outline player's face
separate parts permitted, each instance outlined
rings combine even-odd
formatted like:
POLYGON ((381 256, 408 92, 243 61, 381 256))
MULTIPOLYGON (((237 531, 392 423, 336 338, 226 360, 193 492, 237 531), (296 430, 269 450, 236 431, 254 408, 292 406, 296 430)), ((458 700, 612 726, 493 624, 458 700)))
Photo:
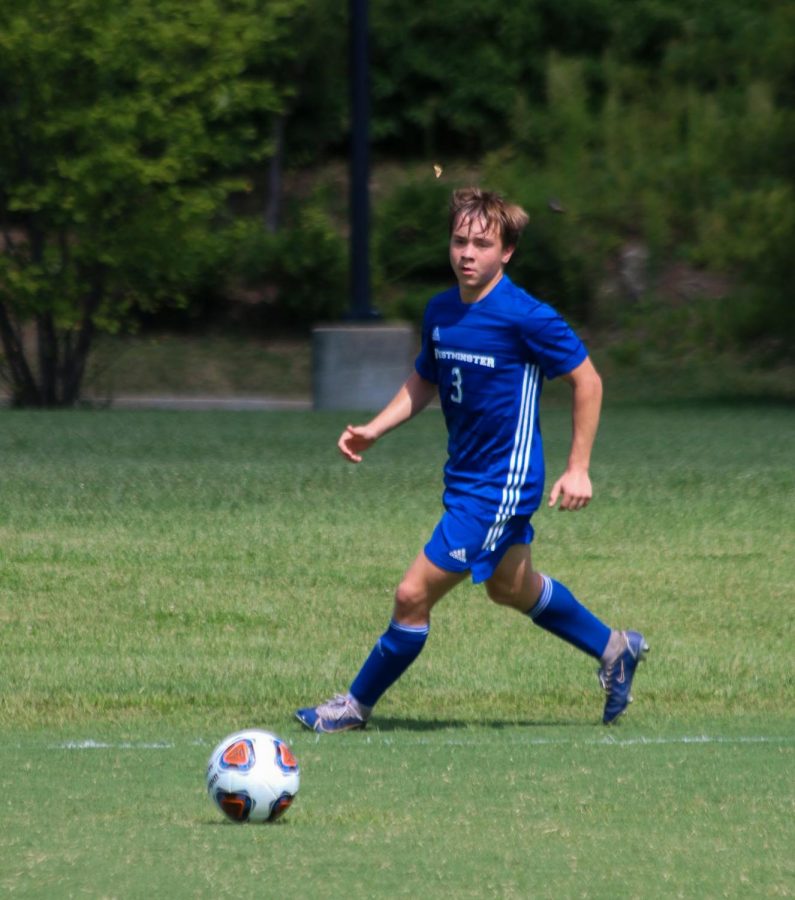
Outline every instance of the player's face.
POLYGON ((467 303, 476 302, 486 296, 502 277, 504 265, 508 262, 515 248, 504 246, 498 229, 494 227, 488 229, 482 218, 466 217, 462 214, 455 223, 450 240, 450 261, 459 284, 462 298, 467 303))

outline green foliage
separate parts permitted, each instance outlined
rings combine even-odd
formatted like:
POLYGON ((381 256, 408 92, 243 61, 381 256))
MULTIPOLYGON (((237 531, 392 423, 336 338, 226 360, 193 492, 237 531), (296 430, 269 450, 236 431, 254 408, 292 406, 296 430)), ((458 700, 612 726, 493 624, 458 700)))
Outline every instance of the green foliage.
POLYGON ((375 111, 373 133, 377 142, 419 155, 432 154, 450 146, 451 138, 459 144, 459 151, 474 151, 506 136, 504 122, 512 106, 512 97, 523 71, 522 58, 516 51, 516 36, 505 46, 511 35, 503 33, 505 16, 496 0, 461 0, 456 4, 417 4, 411 0, 391 0, 373 7, 373 105, 375 111), (472 34, 491 35, 489 40, 472 40, 472 34), (497 31, 500 40, 490 38, 497 31))
POLYGON ((421 158, 443 153, 472 159, 513 139, 512 118, 515 108, 527 102, 536 109, 543 99, 545 58, 548 51, 598 56, 609 46, 619 4, 614 0, 577 0, 565 3, 547 2, 507 4, 499 0, 455 0, 447 3, 419 5, 411 0, 385 0, 372 7, 372 87, 374 118, 373 132, 377 147, 421 158))
MULTIPOLYGON (((245 187, 239 172, 268 155, 268 118, 281 110, 287 86, 280 82, 280 65, 293 53, 285 39, 289 14, 302 6, 302 0, 269 4, 264 10, 256 0, 206 1, 188 6, 178 0, 116 2, 32 0, 23 7, 3 6, 0 16, 0 220, 6 232, 5 252, 0 259, 0 302, 9 321, 39 317, 64 338, 52 372, 82 364, 70 358, 70 333, 77 331, 89 342, 93 328, 118 326, 134 304, 150 308, 164 302, 179 303, 203 272, 210 237, 209 226, 231 191, 245 187)), ((74 401, 74 384, 57 397, 54 385, 42 386, 40 400, 69 403, 74 401)))
POLYGON ((766 188, 732 192, 703 219, 700 249, 701 256, 714 266, 741 272, 746 280, 744 288, 735 300, 732 312, 735 333, 742 339, 751 340, 764 336, 777 339, 783 351, 791 352, 791 340, 795 333, 795 307, 791 297, 792 253, 795 243, 795 192, 790 185, 779 183, 766 188))
MULTIPOLYGON (((787 299, 795 161, 794 11, 776 0, 695 5, 689 0, 578 0, 507 4, 499 0, 462 0, 420 5, 412 0, 383 0, 370 6, 372 145, 378 162, 398 153, 404 166, 443 164, 446 177, 374 190, 374 279, 388 309, 417 314, 426 287, 447 280, 445 234, 436 217, 457 166, 527 204, 532 222, 511 269, 518 279, 577 319, 595 321, 600 285, 628 240, 643 242, 650 254, 649 279, 673 260, 726 270, 736 281, 732 330, 737 341, 772 335, 792 346, 793 327, 787 299), (567 212, 552 214, 548 201, 567 212)), ((349 128, 348 8, 333 0, 205 0, 189 5, 182 0, 33 1, 0 8, 0 331, 20 399, 27 396, 21 324, 36 323, 44 373, 72 374, 60 394, 33 384, 33 396, 51 402, 72 397, 94 328, 116 330, 137 311, 173 307, 211 308, 231 280, 253 290, 267 282, 270 301, 262 307, 266 327, 336 315, 345 278, 345 251, 328 222, 345 212, 344 192, 324 205, 315 196, 282 237, 263 234, 254 220, 239 225, 240 249, 226 241, 230 195, 251 215, 258 215, 264 173, 283 125, 286 174, 302 183, 303 168, 346 153, 349 128)))
POLYGON ((389 281, 449 278, 450 272, 448 256, 448 207, 450 199, 450 186, 432 178, 429 166, 425 176, 416 176, 404 184, 398 186, 379 203, 376 210, 374 252, 379 267, 389 281))
POLYGON ((304 330, 317 320, 333 320, 343 312, 347 298, 347 243, 318 203, 308 202, 301 205, 287 224, 276 233, 268 232, 260 221, 253 219, 241 219, 234 223, 223 238, 228 254, 224 264, 228 286, 242 288, 257 298, 251 316, 267 334, 268 329, 298 328, 304 330))
POLYGON ((777 105, 770 85, 756 80, 739 91, 704 93, 660 79, 638 67, 605 57, 598 89, 588 82, 584 62, 550 55, 547 65, 548 105, 525 121, 519 142, 508 150, 485 157, 483 179, 524 203, 532 217, 525 240, 512 264, 515 273, 574 317, 590 319, 598 286, 605 276, 607 263, 627 240, 642 241, 651 253, 648 281, 665 261, 678 258, 733 275, 740 287, 730 330, 739 342, 767 334, 785 338, 795 335, 788 289, 795 203, 790 175, 793 114, 777 105), (548 200, 566 212, 556 217, 549 214, 548 200))
MULTIPOLYGON (((736 281, 729 332, 739 344, 767 334, 792 347, 793 330, 786 248, 792 246, 795 123, 792 106, 794 20, 791 9, 773 2, 750 7, 740 2, 696 6, 680 0, 647 0, 627 5, 601 0, 511 6, 461 1, 439 9, 410 9, 399 2, 385 3, 383 16, 374 16, 376 146, 399 149, 426 161, 466 156, 480 163, 481 181, 525 202, 532 222, 511 268, 516 277, 578 319, 594 319, 595 293, 625 241, 641 241, 650 250, 649 282, 672 259, 729 272, 736 281), (474 31, 498 36, 489 44, 502 54, 496 67, 480 56, 488 50, 471 37, 474 31), (548 199, 567 209, 564 216, 549 215, 548 199), (386 24, 387 11, 405 24, 398 30, 386 24)), ((429 282, 437 277, 428 240, 426 262, 417 247, 403 266, 413 279, 422 271, 429 282)))
MULTIPOLYGON (((658 272, 673 259, 731 274, 738 284, 723 321, 713 318, 714 340, 743 342, 767 334, 793 335, 788 288, 788 247, 792 247, 793 193, 793 113, 780 101, 781 86, 772 73, 743 82, 738 74, 706 87, 683 54, 689 40, 706 40, 706 11, 693 18, 675 4, 644 3, 632 7, 598 38, 601 56, 595 60, 592 47, 574 40, 565 46, 581 51, 575 57, 551 48, 538 68, 542 88, 536 95, 513 91, 510 79, 502 97, 511 96, 510 127, 514 140, 480 158, 479 181, 521 202, 530 214, 530 224, 509 269, 518 282, 577 320, 617 325, 621 309, 597 309, 597 292, 628 241, 641 242, 648 251, 647 289, 651 291, 658 272)), ((440 184, 421 176, 380 199, 376 215, 378 260, 389 280, 434 283, 449 276, 438 208, 458 177, 445 175, 440 184)), ((761 12, 738 16, 738 31, 761 39, 758 28, 761 12)), ((423 305, 409 288, 401 305, 417 318, 423 305)), ((420 27, 429 13, 417 13, 408 30, 420 27)), ((721 28, 731 31, 731 22, 716 12, 721 28)), ((490 96, 488 77, 480 86, 484 97, 490 96)), ((729 42, 735 53, 740 33, 729 42)), ((638 299, 618 296, 618 304, 638 299)))
POLYGON ((344 148, 350 125, 350 86, 348 80, 348 4, 333 0, 311 0, 294 31, 298 37, 292 48, 295 54, 289 69, 291 92, 285 104, 285 121, 286 156, 293 169, 322 164, 330 149, 344 148))

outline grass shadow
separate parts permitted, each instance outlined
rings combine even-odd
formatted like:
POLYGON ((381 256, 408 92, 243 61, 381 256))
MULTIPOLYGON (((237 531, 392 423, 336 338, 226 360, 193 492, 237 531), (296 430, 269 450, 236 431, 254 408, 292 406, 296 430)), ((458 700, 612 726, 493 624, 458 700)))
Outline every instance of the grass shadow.
POLYGON ((596 723, 579 719, 519 719, 489 720, 463 719, 417 719, 397 717, 379 717, 369 725, 367 730, 371 732, 385 732, 408 731, 421 732, 486 728, 496 730, 518 728, 530 729, 560 727, 582 727, 596 723))

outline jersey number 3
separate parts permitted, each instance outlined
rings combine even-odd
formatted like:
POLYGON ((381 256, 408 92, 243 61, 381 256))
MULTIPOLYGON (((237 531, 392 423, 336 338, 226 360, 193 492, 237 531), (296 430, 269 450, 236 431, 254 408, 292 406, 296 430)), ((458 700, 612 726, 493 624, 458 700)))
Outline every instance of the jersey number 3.
POLYGON ((462 374, 459 367, 452 367, 452 377, 453 375, 452 388, 450 396, 451 401, 459 404, 463 401, 462 382, 462 374))

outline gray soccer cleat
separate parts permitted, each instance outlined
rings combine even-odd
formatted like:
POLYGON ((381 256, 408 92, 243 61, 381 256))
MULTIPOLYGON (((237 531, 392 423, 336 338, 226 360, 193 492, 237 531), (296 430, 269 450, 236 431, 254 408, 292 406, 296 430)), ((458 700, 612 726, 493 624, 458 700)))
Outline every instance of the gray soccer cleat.
POLYGON ((641 633, 633 631, 623 631, 621 634, 626 644, 625 649, 610 663, 601 667, 598 673, 600 683, 607 695, 603 717, 603 724, 612 724, 624 713, 629 703, 632 702, 631 687, 637 665, 642 661, 649 650, 649 646, 641 633))
POLYGON ((306 727, 317 732, 330 733, 351 730, 362 729, 366 726, 367 720, 360 712, 360 707, 353 698, 348 695, 339 694, 317 707, 302 708, 296 711, 296 717, 306 727))

